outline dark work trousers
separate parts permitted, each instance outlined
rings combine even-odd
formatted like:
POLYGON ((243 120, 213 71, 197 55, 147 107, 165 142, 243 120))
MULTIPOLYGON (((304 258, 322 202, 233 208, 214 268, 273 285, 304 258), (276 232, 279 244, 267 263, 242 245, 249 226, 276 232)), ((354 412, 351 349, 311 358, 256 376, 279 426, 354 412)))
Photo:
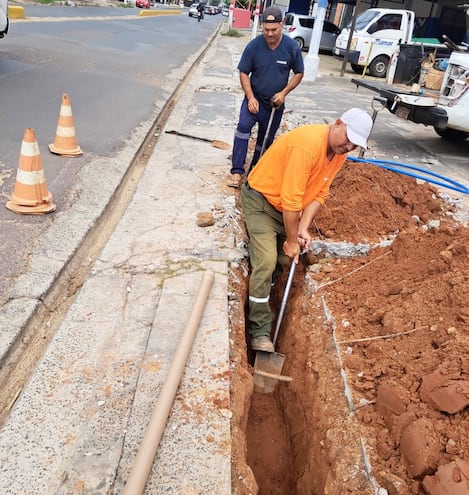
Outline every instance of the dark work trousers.
POLYGON ((241 189, 241 202, 249 237, 249 254, 252 271, 249 282, 249 300, 248 327, 251 337, 270 336, 272 328, 273 317, 270 305, 270 295, 273 283, 277 276, 281 274, 290 259, 283 252, 283 244, 286 239, 286 235, 282 213, 278 211, 258 192, 250 188, 249 183, 245 182, 241 189))
MULTIPOLYGON (((232 156, 232 163, 231 174, 237 173, 243 175, 250 136, 252 129, 257 122, 258 126, 258 132, 256 145, 249 171, 259 160, 262 146, 271 113, 271 107, 266 107, 259 103, 259 110, 258 114, 254 114, 249 111, 247 98, 244 98, 241 107, 238 125, 235 133, 232 156)), ((284 108, 284 104, 276 109, 266 145, 266 149, 272 144, 275 134, 279 128, 284 108)))

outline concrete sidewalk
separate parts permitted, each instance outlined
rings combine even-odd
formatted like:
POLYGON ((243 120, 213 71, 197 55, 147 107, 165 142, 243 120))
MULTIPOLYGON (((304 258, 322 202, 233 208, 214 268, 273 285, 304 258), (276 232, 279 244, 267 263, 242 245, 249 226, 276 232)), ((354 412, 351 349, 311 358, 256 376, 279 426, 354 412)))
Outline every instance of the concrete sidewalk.
MULTIPOLYGON (((121 492, 165 378, 179 339, 187 323, 205 271, 213 270, 215 280, 180 388, 147 485, 146 493, 199 493, 219 495, 231 493, 230 466, 229 341, 228 337, 227 280, 228 263, 244 257, 246 252, 237 248, 232 219, 236 217, 234 192, 222 186, 228 166, 228 153, 202 142, 162 133, 130 205, 92 270, 28 384, 21 394, 0 434, 0 494, 100 493, 121 492), (199 227, 196 220, 199 212, 210 212, 216 221, 213 226, 199 227)), ((240 55, 229 38, 217 37, 183 93, 166 127, 203 136, 211 136, 231 142, 237 102, 236 80, 232 62, 240 55)))
MULTIPOLYGON (((162 133, 130 205, 101 254, 26 388, 22 392, 0 434, 0 494, 23 494, 121 493, 181 335, 186 325, 205 270, 215 271, 215 280, 193 348, 145 493, 204 494, 222 495, 231 493, 230 465, 231 455, 229 378, 228 265, 246 259, 245 241, 236 202, 238 192, 225 186, 230 166, 229 153, 204 142, 162 133), (197 214, 203 212, 213 215, 214 225, 198 227, 197 214)), ((236 66, 251 33, 245 30, 240 38, 217 35, 183 93, 165 129, 231 142, 242 97, 236 66)), ((310 122, 332 121, 352 105, 370 109, 371 94, 356 91, 349 78, 356 76, 348 70, 344 78, 338 77, 342 63, 326 55, 321 59, 318 79, 313 83, 303 82, 288 98, 282 131, 310 122)), ((388 132, 395 125, 393 116, 387 115, 371 141, 371 155, 412 161, 426 159, 416 142, 403 143, 401 135, 388 132)), ((451 170, 456 181, 465 177, 462 167, 451 170)), ((414 124, 402 122, 399 129, 406 133, 414 124)), ((448 173, 441 162, 434 166, 448 173)))

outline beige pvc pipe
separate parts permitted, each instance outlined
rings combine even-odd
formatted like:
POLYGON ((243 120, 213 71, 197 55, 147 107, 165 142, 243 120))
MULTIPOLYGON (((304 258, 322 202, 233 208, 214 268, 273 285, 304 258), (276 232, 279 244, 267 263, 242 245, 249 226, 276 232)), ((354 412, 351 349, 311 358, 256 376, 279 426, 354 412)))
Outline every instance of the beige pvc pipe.
POLYGON ((148 426, 133 464, 125 487, 121 495, 139 495, 143 494, 145 487, 170 411, 188 358, 191 350, 210 291, 214 281, 214 272, 208 269, 205 273, 188 322, 179 342, 158 400, 154 407, 148 426))

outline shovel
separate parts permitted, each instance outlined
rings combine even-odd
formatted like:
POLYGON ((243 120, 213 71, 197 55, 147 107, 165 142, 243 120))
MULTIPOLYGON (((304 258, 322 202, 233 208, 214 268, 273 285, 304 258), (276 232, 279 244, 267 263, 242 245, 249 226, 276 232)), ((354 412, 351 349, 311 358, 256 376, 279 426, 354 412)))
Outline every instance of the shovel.
POLYGON ((265 135, 260 153, 260 156, 262 156, 266 148, 267 141, 269 136, 273 120, 274 115, 276 110, 276 107, 272 105, 271 113, 270 115, 265 135))
POLYGON ((166 132, 166 133, 198 140, 211 143, 213 147, 215 147, 224 150, 231 150, 231 146, 229 143, 219 140, 212 140, 210 139, 183 133, 175 130, 169 130, 164 132, 166 132))
MULTIPOLYGON (((275 112, 277 108, 271 102, 271 112, 265 134, 260 152, 259 159, 263 155, 265 151, 272 124, 275 112)), ((249 170, 249 173, 252 169, 253 165, 251 163, 251 166, 249 170)))
MULTIPOLYGON (((281 374, 286 355, 280 353, 274 352, 257 351, 254 366, 254 391, 260 393, 272 393, 275 389, 277 382, 280 381, 291 382, 292 378, 281 374)), ((292 283, 296 267, 296 263, 292 261, 290 267, 289 273, 276 324, 273 342, 274 348, 277 340, 279 330, 285 310, 286 304, 292 283)))

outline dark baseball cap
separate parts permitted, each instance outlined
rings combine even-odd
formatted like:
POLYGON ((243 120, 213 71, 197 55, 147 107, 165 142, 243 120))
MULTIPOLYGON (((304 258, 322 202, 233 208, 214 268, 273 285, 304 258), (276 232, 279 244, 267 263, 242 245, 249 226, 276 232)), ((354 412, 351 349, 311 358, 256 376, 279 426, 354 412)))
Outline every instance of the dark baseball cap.
POLYGON ((263 12, 262 22, 265 23, 281 23, 283 19, 283 15, 281 10, 279 8, 275 7, 267 7, 263 12))

